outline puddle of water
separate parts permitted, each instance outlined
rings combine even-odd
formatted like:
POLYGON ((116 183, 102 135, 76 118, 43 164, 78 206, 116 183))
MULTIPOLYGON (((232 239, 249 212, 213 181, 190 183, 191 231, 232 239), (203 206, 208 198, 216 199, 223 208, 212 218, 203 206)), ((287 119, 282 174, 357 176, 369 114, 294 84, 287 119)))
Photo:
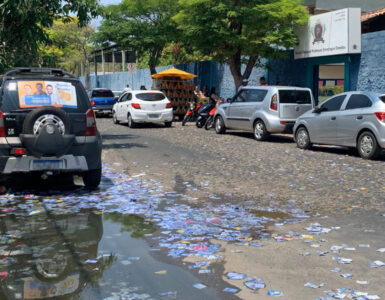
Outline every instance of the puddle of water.
MULTIPOLYGON (((29 192, 21 192, 0 196, 0 228, 1 232, 0 241, 0 271, 8 272, 4 281, 6 288, 2 288, 7 299, 40 298, 61 295, 66 295, 70 299, 149 299, 158 298, 161 293, 177 291, 176 299, 216 299, 219 291, 209 287, 199 290, 192 285, 201 282, 186 270, 176 266, 156 261, 151 254, 152 250, 143 238, 147 238, 171 258, 180 261, 185 257, 192 256, 196 257, 207 265, 214 264, 220 260, 220 245, 212 243, 210 239, 228 241, 258 247, 258 243, 252 242, 255 236, 262 233, 267 224, 277 219, 284 219, 283 223, 295 221, 295 214, 291 215, 281 212, 270 212, 251 207, 246 208, 221 201, 217 203, 206 202, 200 208, 177 202, 181 191, 165 194, 161 185, 154 181, 147 182, 140 178, 133 178, 126 174, 118 173, 104 165, 103 181, 99 190, 90 192, 79 187, 74 191, 44 191, 33 194, 29 192), (114 296, 118 298, 106 298, 114 296)), ((235 296, 219 293, 221 299, 229 299, 235 296)), ((200 268, 200 264, 187 266, 191 269, 200 268)), ((215 287, 219 289, 218 282, 222 282, 219 276, 215 287)))
POLYGON ((135 238, 139 238, 154 233, 158 228, 150 222, 146 221, 141 217, 137 215, 131 215, 133 214, 128 215, 117 213, 113 213, 104 215, 104 219, 111 221, 115 223, 122 223, 121 231, 131 232, 131 237, 135 238))

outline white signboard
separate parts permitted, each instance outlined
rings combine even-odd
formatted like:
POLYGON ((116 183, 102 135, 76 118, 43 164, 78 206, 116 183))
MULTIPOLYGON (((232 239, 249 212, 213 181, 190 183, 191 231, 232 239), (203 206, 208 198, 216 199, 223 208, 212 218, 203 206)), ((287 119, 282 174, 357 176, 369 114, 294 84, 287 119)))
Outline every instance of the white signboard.
POLYGON ((347 8, 309 17, 308 27, 304 27, 298 30, 297 33, 300 42, 298 46, 294 48, 294 59, 315 57, 335 55, 361 53, 361 8, 347 8))
POLYGON ((128 63, 128 67, 127 65, 128 71, 132 74, 134 74, 136 71, 136 63, 128 63))

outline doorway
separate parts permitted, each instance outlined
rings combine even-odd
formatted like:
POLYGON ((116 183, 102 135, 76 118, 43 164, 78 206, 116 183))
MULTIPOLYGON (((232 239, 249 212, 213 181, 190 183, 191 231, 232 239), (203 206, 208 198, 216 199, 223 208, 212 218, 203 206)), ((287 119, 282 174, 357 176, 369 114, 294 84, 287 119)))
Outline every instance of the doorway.
POLYGON ((333 95, 350 90, 350 55, 339 55, 337 56, 327 56, 307 59, 306 64, 306 79, 307 85, 312 91, 317 105, 333 95))
POLYGON ((327 99, 334 95, 344 92, 344 83, 345 79, 344 68, 345 68, 344 63, 338 63, 334 64, 329 64, 319 65, 318 78, 318 99, 319 105, 327 99))

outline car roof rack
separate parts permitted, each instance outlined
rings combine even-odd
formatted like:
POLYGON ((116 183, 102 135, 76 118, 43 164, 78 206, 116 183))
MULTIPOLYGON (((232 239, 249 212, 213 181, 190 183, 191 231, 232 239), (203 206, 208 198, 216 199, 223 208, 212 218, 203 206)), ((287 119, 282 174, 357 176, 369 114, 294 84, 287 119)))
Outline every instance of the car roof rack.
POLYGON ((26 74, 36 74, 49 75, 59 77, 63 77, 76 78, 75 76, 70 73, 67 72, 60 69, 52 68, 31 68, 25 67, 27 68, 22 67, 24 68, 16 68, 6 71, 3 76, 3 80, 7 78, 12 77, 19 75, 26 74))

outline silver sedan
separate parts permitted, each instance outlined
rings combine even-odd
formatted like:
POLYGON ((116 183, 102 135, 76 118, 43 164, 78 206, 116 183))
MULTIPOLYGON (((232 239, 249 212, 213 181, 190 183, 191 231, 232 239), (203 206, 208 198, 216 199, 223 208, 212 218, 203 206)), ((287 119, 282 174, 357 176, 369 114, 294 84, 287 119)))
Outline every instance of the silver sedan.
POLYGON ((385 95, 369 92, 347 92, 332 97, 313 110, 307 112, 298 118, 293 129, 294 137, 298 147, 302 149, 308 149, 314 144, 323 144, 343 146, 356 148, 363 159, 373 159, 379 156, 382 149, 385 148, 385 95))

